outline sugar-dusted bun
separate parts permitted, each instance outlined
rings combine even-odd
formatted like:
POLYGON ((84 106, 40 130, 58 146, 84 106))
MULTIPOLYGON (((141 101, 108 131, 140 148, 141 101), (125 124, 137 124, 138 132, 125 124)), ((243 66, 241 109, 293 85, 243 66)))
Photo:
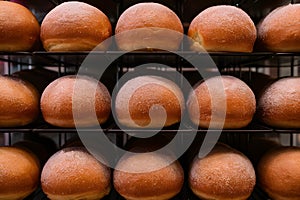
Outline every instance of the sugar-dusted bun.
POLYGON ((0 51, 27 51, 32 50, 33 46, 35 45, 39 38, 40 31, 40 27, 34 15, 25 7, 19 4, 7 1, 0 1, 0 51))
POLYGON ((41 97, 41 110, 45 121, 55 126, 64 127, 75 127, 75 123, 77 127, 94 126, 104 122, 109 118, 111 107, 110 109, 111 99, 110 94, 105 86, 97 80, 86 76, 81 76, 69 75, 57 79, 48 85, 41 97))
POLYGON ((121 88, 117 94, 115 102, 115 112, 119 123, 128 127, 144 127, 151 128, 169 126, 180 121, 184 108, 184 97, 179 87, 173 82, 164 78, 156 76, 140 76, 127 81, 121 88))
POLYGON ((222 128, 226 129, 235 128, 241 128, 247 126, 251 122, 256 109, 256 103, 255 96, 252 91, 244 82, 237 78, 230 76, 217 76, 208 79, 200 84, 195 86, 194 89, 190 94, 187 101, 187 108, 191 119, 193 123, 201 127, 206 128, 222 128), (223 117, 225 117, 225 122, 223 118, 223 117))
POLYGON ((183 184, 184 179, 184 175, 183 170, 181 166, 178 161, 173 162, 169 163, 170 159, 172 159, 170 155, 165 155, 153 152, 147 153, 138 153, 134 155, 125 154, 120 160, 116 166, 113 176, 113 180, 114 186, 117 192, 127 200, 161 200, 170 199, 180 192, 183 184))
POLYGON ((263 156, 259 163, 257 171, 257 176, 259 184, 267 193, 273 200, 300 200, 300 167, 300 147, 279 147, 268 152, 263 156))
POLYGON ((144 3, 139 3, 132 6, 123 12, 117 22, 115 31, 116 35, 116 41, 119 49, 124 50, 130 51, 135 50, 148 49, 177 50, 181 41, 183 32, 183 27, 181 22, 177 15, 172 10, 165 6, 157 3, 149 2, 144 3))
POLYGON ((18 148, 12 147, 0 147, 0 167, 1 165, 0 172, 0 199, 18 200, 23 199, 34 191, 37 187, 39 183, 40 166, 38 161, 36 157, 32 154, 24 150, 18 148))
POLYGON ((100 199, 109 193, 110 189, 110 169, 101 163, 90 154, 82 147, 69 147, 61 150, 54 154, 47 162, 42 170, 41 179, 41 183, 42 189, 49 199, 54 200, 78 200, 82 199, 89 200, 96 200, 100 199))
POLYGON ((234 200, 246 200, 251 194, 254 188, 256 182, 256 178, 254 169, 249 159, 239 152, 233 149, 226 145, 219 143, 214 148, 206 157, 199 159, 197 155, 192 163, 191 168, 189 172, 189 183, 190 187, 195 194, 202 199, 211 199, 234 200))
POLYGON ((258 48, 271 51, 278 52, 299 52, 300 50, 300 8, 300 4, 289 4, 278 8, 274 10, 270 13, 259 23, 257 27, 258 33, 258 48))
MULTIPOLYGON (((95 7, 82 2, 74 1, 66 2, 59 5, 49 12, 45 17, 42 23, 41 28, 41 39, 44 47, 46 51, 89 51, 95 48, 99 44, 106 39, 110 37, 112 33, 112 29, 111 24, 107 16, 101 11, 95 7)), ((99 48, 106 48, 106 46, 99 45, 99 48)))
POLYGON ((233 6, 225 5, 220 5, 207 8, 194 18, 191 23, 188 32, 188 36, 193 39, 191 49, 196 50, 203 48, 207 51, 217 51, 240 52, 252 52, 253 48, 256 38, 256 28, 252 20, 243 10, 233 6))
POLYGON ((0 116, 0 127, 10 127, 21 126, 26 125, 34 121, 38 117, 39 111, 39 95, 37 91, 31 84, 20 79, 7 76, 0 76, 0 111, 1 109, 0 116))
POLYGON ((282 128, 300 128, 300 90, 299 86, 300 82, 300 77, 287 77, 278 80, 272 84, 268 87, 266 89, 258 99, 258 103, 257 114, 260 120, 268 125, 275 127, 282 128))

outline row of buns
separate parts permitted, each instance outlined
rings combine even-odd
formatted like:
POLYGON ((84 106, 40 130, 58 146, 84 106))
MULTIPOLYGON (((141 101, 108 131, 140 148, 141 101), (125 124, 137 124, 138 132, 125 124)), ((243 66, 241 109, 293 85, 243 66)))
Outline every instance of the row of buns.
POLYGON ((120 128, 128 127, 133 128, 159 128, 171 126, 180 122, 189 124, 191 122, 201 128, 234 129, 246 127, 254 118, 256 113, 259 120, 272 127, 285 128, 300 128, 300 91, 298 86, 300 81, 299 77, 292 77, 282 78, 268 85, 261 94, 255 96, 252 90, 246 83, 239 79, 229 75, 215 76, 199 82, 191 89, 186 98, 178 84, 166 78, 155 75, 138 76, 126 81, 116 92, 112 99, 110 92, 101 82, 91 77, 83 75, 68 75, 56 79, 49 84, 40 95, 32 84, 14 76, 0 76, 0 105, 1 109, 0 120, 0 127, 24 126, 33 122, 38 118, 40 110, 44 120, 53 126, 70 128, 79 127, 90 127, 105 123, 113 113, 114 120, 120 128))
MULTIPOLYGON (((107 16, 97 8, 82 2, 74 1, 62 3, 51 10, 45 17, 40 26, 32 13, 26 8, 19 4, 5 1, 0 1, 0 19, 15 19, 13 20, 0 20, 0 51, 32 51, 40 39, 46 51, 91 51, 96 47, 100 50, 107 49, 110 44, 106 39, 110 38, 113 34, 112 25, 107 16)), ((194 18, 190 24, 187 34, 191 39, 191 49, 195 50, 241 52, 252 52, 256 41, 263 50, 279 52, 299 52, 300 33, 298 27, 300 19, 300 4, 290 4, 274 10, 259 23, 256 28, 252 20, 245 11, 234 6, 225 5, 213 6, 206 9, 194 18)), ((118 49, 128 51, 149 49, 178 50, 183 36, 184 30, 182 23, 176 14, 172 10, 161 4, 148 2, 135 4, 127 9, 120 15, 115 28, 115 37, 118 49)))
POLYGON ((244 200, 250 197, 256 185, 260 186, 273 200, 292 200, 300 198, 299 188, 300 174, 299 166, 300 158, 300 148, 278 146, 266 152, 260 160, 257 166, 253 166, 251 162, 244 154, 233 148, 222 143, 217 143, 211 151, 204 157, 199 157, 197 153, 190 163, 183 167, 179 161, 173 158, 174 154, 167 154, 151 151, 151 145, 142 143, 135 143, 138 150, 132 149, 121 157, 112 169, 102 160, 98 160, 82 146, 69 146, 63 148, 51 156, 44 165, 40 164, 34 153, 20 145, 12 147, 0 147, 1 174, 0 185, 0 199, 8 199, 12 200, 23 199, 34 191, 40 184, 43 191, 50 200, 77 200, 82 199, 91 200, 100 199, 109 194, 113 187, 123 198, 130 200, 141 199, 154 199, 158 200, 169 199, 179 194, 184 186, 184 180, 186 180, 191 191, 201 199, 244 200))

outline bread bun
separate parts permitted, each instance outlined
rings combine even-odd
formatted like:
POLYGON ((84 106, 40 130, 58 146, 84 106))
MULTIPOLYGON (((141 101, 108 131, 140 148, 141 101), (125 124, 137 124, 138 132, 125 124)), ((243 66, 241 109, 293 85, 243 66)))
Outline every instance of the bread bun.
POLYGON ((127 51, 151 49, 173 50, 178 50, 183 34, 183 27, 181 22, 177 15, 172 10, 165 6, 158 3, 147 2, 145 3, 139 3, 134 5, 130 7, 122 13, 117 22, 115 31, 116 35, 116 41, 118 46, 120 50, 125 50, 127 51))
MULTIPOLYGON (((50 11, 45 17, 41 25, 41 39, 44 47, 46 51, 88 51, 92 50, 99 44, 112 35, 112 29, 111 24, 107 16, 101 11, 95 7, 82 2, 71 1, 69 2, 65 2, 59 5, 50 11)), ((96 48, 106 48, 105 44, 104 46, 100 45, 96 48)))
POLYGON ((206 9, 196 16, 192 21, 189 27, 188 32, 188 36, 193 39, 191 48, 194 50, 202 49, 203 48, 208 51, 216 51, 239 52, 252 52, 253 48, 256 38, 256 28, 253 22, 249 16, 241 9, 233 6, 225 5, 219 5, 217 6, 213 6, 206 9))
POLYGON ((258 48, 265 50, 277 52, 300 52, 300 9, 300 4, 289 4, 278 8, 274 10, 270 13, 259 23, 257 27, 258 33, 258 48))
POLYGON ((257 114, 260 120, 268 125, 275 127, 282 128, 300 128, 300 90, 299 86, 300 82, 300 77, 289 77, 280 79, 272 84, 268 87, 266 89, 258 99, 258 103, 257 114))
POLYGON ((161 200, 170 199, 180 192, 183 184, 184 179, 184 175, 183 170, 181 166, 178 161, 176 161, 170 164, 168 160, 172 157, 168 155, 163 155, 158 153, 152 152, 148 153, 138 153, 131 155, 127 153, 120 160, 117 164, 113 176, 113 180, 114 186, 117 192, 123 197, 128 200, 141 200, 139 199, 148 200, 161 200))
POLYGON ((37 91, 31 84, 20 79, 7 76, 0 76, 0 111, 1 109, 0 118, 0 127, 13 127, 26 125, 34 121, 38 117, 39 111, 39 95, 37 91))
POLYGON ((252 91, 244 82, 237 78, 230 76, 217 76, 208 79, 200 84, 195 86, 193 91, 190 94, 187 101, 187 108, 191 119, 193 123, 201 127, 206 128, 219 128, 230 129, 241 128, 247 126, 251 122, 256 109, 256 102, 255 97, 252 91), (225 119, 223 119, 223 114, 225 111, 225 119))
POLYGON ((277 200, 296 200, 300 199, 300 184, 299 186, 300 178, 300 168, 299 170, 300 162, 300 147, 279 147, 268 152, 263 156, 259 163, 257 171, 257 175, 259 184, 267 193, 272 199, 277 200))
POLYGON ((60 77, 47 86, 41 97, 41 110, 45 121, 55 126, 62 127, 80 127, 95 126, 105 122, 110 115, 111 97, 106 87, 97 80, 86 76, 80 76, 70 75, 68 76, 60 77), (94 117, 95 114, 97 118, 94 117))
POLYGON ((40 31, 40 27, 34 15, 25 7, 19 4, 7 1, 0 1, 0 51, 27 51, 31 50, 39 38, 40 31))
POLYGON ((233 149, 226 145, 219 143, 214 148, 206 157, 199 159, 197 155, 192 163, 191 168, 189 172, 189 183, 190 187, 195 194, 202 199, 211 199, 234 200, 246 200, 251 194, 254 188, 256 182, 256 178, 254 169, 249 159, 239 152, 233 149))
POLYGON ((109 193, 110 189, 110 172, 109 168, 104 165, 97 160, 91 155, 82 147, 72 148, 66 148, 59 151, 52 156, 47 162, 44 167, 42 171, 41 178, 41 183, 42 189, 49 199, 54 200, 78 200, 82 199, 89 200, 93 200, 100 199, 109 193))
POLYGON ((184 108, 184 97, 179 87, 173 82, 164 78, 156 76, 138 76, 126 82, 117 93, 115 103, 115 112, 119 123, 128 127, 151 128, 169 126, 180 121, 184 108))
POLYGON ((18 148, 12 147, 0 147, 0 192, 0 199, 4 199, 15 200, 23 199, 34 191, 37 187, 39 183, 39 179, 40 169, 39 162, 36 157, 32 154, 24 150, 18 148))

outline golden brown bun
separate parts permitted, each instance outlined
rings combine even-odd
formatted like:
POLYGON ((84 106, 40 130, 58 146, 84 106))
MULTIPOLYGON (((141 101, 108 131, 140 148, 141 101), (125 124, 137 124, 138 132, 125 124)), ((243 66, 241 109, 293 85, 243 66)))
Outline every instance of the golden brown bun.
POLYGON ((154 49, 173 50, 177 50, 181 41, 183 32, 183 27, 181 22, 177 15, 172 10, 165 6, 157 3, 149 2, 144 3, 139 3, 134 5, 130 7, 122 13, 117 22, 115 31, 116 35, 116 41, 119 49, 129 51, 145 49, 154 49), (130 31, 127 34, 126 31, 130 31))
POLYGON ((243 10, 233 6, 225 5, 221 5, 217 6, 213 6, 208 8, 203 11, 193 19, 190 25, 188 32, 188 36, 193 39, 192 50, 197 50, 202 47, 208 51, 217 51, 240 52, 252 52, 255 40, 256 40, 256 28, 253 22, 249 16, 243 10))
POLYGON ((106 87, 101 83, 95 79, 85 76, 68 75, 57 79, 47 86, 41 97, 41 110, 45 121, 55 126, 64 127, 75 127, 75 122, 78 127, 94 126, 104 122, 108 119, 110 112, 111 97, 106 87), (92 116, 97 115, 97 119, 92 116), (72 115, 76 115, 76 118, 72 115))
POLYGON ((0 147, 0 199, 2 200, 6 199, 12 200, 16 200, 23 199, 34 191, 37 187, 39 183, 39 179, 40 169, 39 163, 36 157, 32 154, 24 150, 18 148, 12 147, 0 147))
POLYGON ((273 200, 300 200, 300 168, 299 170, 300 162, 300 147, 280 147, 270 151, 266 153, 260 161, 258 166, 257 175, 260 186, 264 189, 273 200))
POLYGON ((114 172, 113 180, 116 191, 127 200, 162 200, 169 199, 179 193, 182 187, 184 179, 184 175, 183 170, 181 166, 178 161, 169 164, 170 155, 164 155, 153 152, 149 153, 138 153, 134 155, 125 154, 118 163, 114 172))
POLYGON ((259 23, 257 27, 258 33, 258 47, 262 48, 263 50, 267 50, 277 52, 299 52, 300 50, 300 8, 300 4, 291 4, 284 6, 280 7, 274 10, 270 13, 259 23))
POLYGON ((34 121, 37 117, 39 113, 39 95, 37 91, 31 84, 20 79, 7 76, 0 76, 0 108, 1 112, 0 117, 0 127, 10 127, 21 126, 26 125, 34 121))
POLYGON ((258 103, 257 114, 260 120, 268 125, 280 128, 300 128, 300 90, 299 86, 300 82, 300 77, 286 77, 288 78, 283 78, 275 82, 268 87, 266 89, 259 98, 258 103))
POLYGON ((202 199, 211 199, 234 200, 246 200, 251 194, 254 188, 256 182, 256 178, 254 169, 249 159, 239 152, 233 149, 226 145, 219 143, 214 148, 206 157, 199 159, 197 155, 192 163, 191 168, 189 172, 189 183, 190 187, 195 194, 202 199))
POLYGON ((0 1, 0 51, 27 51, 32 50, 33 45, 39 40, 40 28, 38 22, 32 13, 25 7, 19 4, 7 1, 0 1))
POLYGON ((193 123, 201 127, 206 128, 221 128, 228 129, 241 128, 247 126, 251 122, 256 109, 256 102, 255 97, 252 91, 244 82, 237 78, 230 76, 217 76, 208 79, 195 87, 193 91, 190 94, 187 101, 187 108, 191 119, 193 123), (225 117, 224 126, 222 123, 224 119, 220 113, 224 113, 224 110, 226 115, 225 117), (214 115, 214 121, 211 120, 214 115), (214 110, 214 113, 211 111, 214 110))
POLYGON ((49 199, 54 200, 78 200, 82 199, 89 200, 96 200, 100 199, 109 193, 110 189, 110 169, 97 160, 82 147, 73 148, 66 148, 59 151, 52 156, 47 162, 42 170, 41 179, 41 183, 42 189, 49 199))
POLYGON ((169 126, 180 121, 184 108, 184 97, 179 87, 173 82, 164 78, 156 76, 139 76, 128 81, 123 85, 117 94, 115 102, 115 110, 118 121, 123 125, 130 127, 145 127, 149 128, 169 126))
MULTIPOLYGON (((41 40, 46 51, 88 51, 92 50, 99 44, 103 41, 111 36, 112 32, 112 28, 109 20, 107 16, 101 11, 95 7, 82 2, 72 1, 70 2, 66 2, 59 5, 49 12, 45 17, 42 23, 41 28, 41 40)), ((99 47, 102 48, 101 44, 99 47)))

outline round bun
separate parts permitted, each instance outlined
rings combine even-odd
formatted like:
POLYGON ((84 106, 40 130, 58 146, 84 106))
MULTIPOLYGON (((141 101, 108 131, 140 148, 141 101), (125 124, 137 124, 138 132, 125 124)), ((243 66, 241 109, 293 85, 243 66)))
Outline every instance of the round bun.
POLYGON ((257 28, 258 30, 258 48, 265 50, 277 52, 300 52, 300 28, 299 30, 300 22, 300 4, 290 4, 278 8, 274 10, 265 17, 259 24, 257 28))
POLYGON ((42 189, 49 199, 54 200, 78 200, 82 199, 89 200, 93 200, 100 199, 110 192, 110 170, 91 155, 82 147, 69 147, 61 150, 54 154, 47 162, 42 170, 41 179, 41 183, 42 189))
POLYGON ((55 126, 62 127, 81 127, 94 126, 105 122, 109 118, 111 107, 111 97, 106 87, 97 80, 86 76, 81 76, 69 75, 57 79, 48 85, 41 96, 41 110, 45 121, 55 126))
POLYGON ((263 156, 259 163, 257 171, 257 176, 259 184, 267 193, 272 199, 277 200, 296 200, 300 199, 300 184, 299 186, 300 178, 300 168, 299 170, 300 162, 300 147, 279 147, 268 152, 263 156))
POLYGON ((300 90, 299 86, 300 82, 300 77, 289 77, 280 79, 272 84, 268 87, 266 89, 258 99, 258 103, 257 114, 260 120, 268 125, 275 127, 282 128, 300 128, 300 90))
POLYGON ((202 49, 203 48, 208 51, 216 51, 239 52, 252 52, 253 48, 256 38, 256 28, 251 18, 241 9, 234 6, 224 5, 219 5, 217 6, 213 6, 208 8, 203 11, 193 19, 188 30, 188 35, 193 41, 191 48, 194 50, 202 49))
POLYGON ((179 87, 173 82, 164 78, 156 76, 139 76, 128 81, 123 85, 116 95, 115 106, 116 117, 117 117, 119 123, 128 127, 137 127, 139 128, 144 127, 151 128, 169 126, 180 121, 184 108, 184 97, 179 87))
POLYGON ((33 50, 33 46, 38 42, 40 33, 40 27, 38 22, 33 14, 25 7, 17 3, 6 1, 0 1, 0 45, 0 51, 26 51, 33 50))
POLYGON ((111 36, 112 32, 111 24, 107 16, 101 11, 95 7, 82 2, 71 1, 69 2, 65 2, 59 5, 50 11, 45 17, 42 23, 41 28, 41 39, 44 47, 46 51, 88 51, 92 50, 97 46, 98 49, 106 48, 106 43, 103 47, 102 45, 96 46, 111 36))
POLYGON ((226 145, 218 143, 214 148, 206 157, 199 159, 197 155, 192 163, 191 168, 189 172, 189 183, 190 187, 195 194, 202 199, 211 199, 234 200, 244 200, 248 198, 251 194, 254 188, 256 182, 256 178, 254 169, 249 159, 239 152, 233 149, 226 145))
POLYGON ((130 7, 122 13, 117 22, 115 31, 116 35, 116 41, 119 49, 128 51, 139 50, 152 49, 173 50, 178 50, 183 34, 183 27, 181 22, 177 15, 172 10, 165 6, 158 3, 148 2, 144 3, 139 3, 134 5, 130 7))
POLYGON ((26 125, 34 121, 38 117, 39 111, 39 95, 37 91, 31 84, 20 79, 7 76, 0 76, 0 111, 1 109, 0 116, 0 127, 13 127, 26 125))
POLYGON ((114 186, 117 192, 127 200, 161 200, 170 199, 180 192, 183 184, 184 179, 184 175, 183 170, 181 166, 177 160, 169 165, 169 156, 151 152, 152 153, 147 153, 125 154, 120 160, 116 166, 113 176, 113 180, 114 186))
POLYGON ((12 147, 0 147, 0 167, 1 165, 0 172, 0 199, 5 199, 16 200, 23 199, 34 191, 37 187, 39 183, 39 179, 40 169, 39 162, 36 157, 32 154, 24 150, 18 148, 12 147))
POLYGON ((241 128, 247 126, 251 122, 256 109, 256 101, 255 96, 251 89, 241 80, 232 76, 217 76, 208 79, 195 86, 193 91, 190 94, 187 101, 187 108, 192 122, 197 125, 204 128, 221 128, 228 129, 241 128))

